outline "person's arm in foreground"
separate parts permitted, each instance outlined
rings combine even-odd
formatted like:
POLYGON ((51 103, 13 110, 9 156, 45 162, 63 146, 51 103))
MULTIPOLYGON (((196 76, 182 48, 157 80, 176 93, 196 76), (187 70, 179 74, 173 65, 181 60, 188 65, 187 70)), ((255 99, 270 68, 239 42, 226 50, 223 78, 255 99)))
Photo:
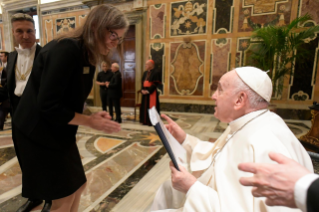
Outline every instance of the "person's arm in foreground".
MULTIPOLYGON (((284 156, 278 153, 270 152, 269 157, 274 161, 278 162, 278 164, 244 163, 239 164, 238 168, 243 171, 252 173, 255 175, 252 177, 243 177, 239 180, 242 185, 247 186, 253 186, 252 193, 255 197, 266 197, 266 204, 270 206, 286 206, 291 208, 295 208, 300 207, 295 200, 295 186, 298 180, 312 173, 295 161, 284 156)), ((303 193, 307 193, 307 189, 303 192, 303 193)))

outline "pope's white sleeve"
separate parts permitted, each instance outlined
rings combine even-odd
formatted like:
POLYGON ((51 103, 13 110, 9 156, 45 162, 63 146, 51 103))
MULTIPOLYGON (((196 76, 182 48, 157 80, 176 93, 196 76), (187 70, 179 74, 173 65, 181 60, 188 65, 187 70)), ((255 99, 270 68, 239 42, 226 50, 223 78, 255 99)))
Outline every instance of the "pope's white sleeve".
POLYGON ((202 141, 201 140, 195 137, 188 134, 187 134, 185 139, 183 143, 182 144, 183 148, 187 151, 187 161, 188 159, 187 163, 190 163, 190 160, 193 150, 198 143, 202 141))
POLYGON ((201 212, 220 212, 220 208, 219 199, 216 191, 213 189, 205 185, 198 181, 197 181, 193 184, 189 190, 186 195, 186 200, 183 208, 183 212, 192 212, 196 211, 201 212))

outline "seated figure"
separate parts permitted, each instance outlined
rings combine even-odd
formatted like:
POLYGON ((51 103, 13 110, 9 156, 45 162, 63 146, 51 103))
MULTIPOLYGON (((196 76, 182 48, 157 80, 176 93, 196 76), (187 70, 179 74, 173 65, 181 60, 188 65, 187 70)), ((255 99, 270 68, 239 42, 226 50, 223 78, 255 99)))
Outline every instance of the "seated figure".
POLYGON ((150 211, 162 211, 171 212, 175 211, 192 212, 277 212, 300 211, 299 209, 294 209, 277 206, 273 207, 267 206, 264 197, 256 198, 251 193, 251 188, 242 186, 239 182, 240 177, 252 177, 251 173, 241 172, 237 167, 239 163, 247 162, 260 163, 275 163, 267 157, 269 152, 278 152, 296 161, 306 167, 312 173, 313 169, 311 160, 305 149, 280 117, 267 109, 272 95, 272 82, 266 73, 259 69, 252 67, 241 67, 224 74, 219 81, 217 90, 212 97, 216 105, 214 114, 217 119, 228 124, 228 126, 222 135, 214 143, 202 141, 184 132, 176 123, 166 116, 162 115, 168 122, 166 126, 170 132, 186 150, 188 155, 187 167, 179 166, 181 171, 177 171, 171 163, 170 168, 172 173, 171 180, 163 183, 157 192, 150 211))

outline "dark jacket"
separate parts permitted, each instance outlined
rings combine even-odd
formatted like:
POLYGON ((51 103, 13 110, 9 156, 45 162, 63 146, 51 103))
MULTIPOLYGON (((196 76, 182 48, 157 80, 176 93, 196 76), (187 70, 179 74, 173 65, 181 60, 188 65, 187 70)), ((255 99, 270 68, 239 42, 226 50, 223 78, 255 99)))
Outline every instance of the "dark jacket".
POLYGON ((82 113, 85 101, 92 89, 95 67, 89 64, 86 53, 86 51, 81 42, 73 39, 64 39, 58 42, 54 40, 47 44, 41 51, 37 57, 30 77, 13 119, 19 132, 17 141, 19 146, 23 170, 23 187, 22 194, 24 197, 40 199, 56 199, 65 197, 73 193, 86 182, 86 178, 76 142, 77 126, 67 124, 75 117, 75 112, 82 113))
MULTIPOLYGON (((17 51, 14 51, 9 54, 7 66, 7 90, 12 108, 12 113, 13 115, 19 102, 18 100, 14 98, 14 91, 16 86, 15 77, 15 66, 17 61, 17 57, 18 55, 17 51)), ((35 61, 38 54, 42 48, 42 47, 38 45, 37 44, 34 58, 34 62, 35 61)), ((28 82, 29 84, 29 81, 28 82)))
POLYGON ((308 189, 307 194, 307 212, 317 212, 319 208, 319 178, 312 183, 308 189))
POLYGON ((108 87, 108 97, 111 98, 121 98, 122 96, 122 81, 121 72, 119 71, 117 71, 113 73, 113 77, 111 78, 110 83, 108 87))

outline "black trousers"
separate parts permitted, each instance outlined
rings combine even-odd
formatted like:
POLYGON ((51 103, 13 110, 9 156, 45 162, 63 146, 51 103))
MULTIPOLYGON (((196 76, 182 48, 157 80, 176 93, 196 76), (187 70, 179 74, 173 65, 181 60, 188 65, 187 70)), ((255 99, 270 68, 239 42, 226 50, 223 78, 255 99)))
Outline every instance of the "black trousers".
POLYGON ((107 100, 108 102, 107 95, 107 89, 100 88, 100 96, 102 104, 102 109, 103 111, 107 111, 107 100))
POLYGON ((4 123, 7 115, 9 111, 9 109, 0 105, 0 130, 3 130, 4 127, 4 123))
POLYGON ((121 119, 121 113, 120 98, 108 98, 109 110, 110 115, 112 118, 113 120, 113 104, 115 108, 116 117, 115 121, 119 122, 120 124, 122 120, 121 119))

